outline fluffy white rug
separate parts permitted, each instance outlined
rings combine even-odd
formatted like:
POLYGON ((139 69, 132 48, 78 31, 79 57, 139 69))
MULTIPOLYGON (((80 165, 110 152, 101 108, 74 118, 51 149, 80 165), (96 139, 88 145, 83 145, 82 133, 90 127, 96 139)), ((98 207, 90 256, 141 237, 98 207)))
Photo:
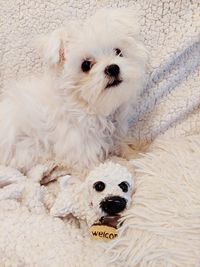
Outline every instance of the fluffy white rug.
POLYGON ((134 196, 132 209, 127 213, 126 220, 121 230, 121 238, 113 244, 111 251, 114 262, 121 262, 121 266, 143 266, 147 267, 154 266, 200 266, 200 167, 200 136, 197 135, 186 138, 171 140, 162 139, 154 143, 147 154, 133 163, 137 168, 137 189, 134 196))
POLYGON ((137 169, 136 176, 136 192, 133 198, 133 205, 127 212, 125 216, 126 220, 120 230, 120 236, 112 242, 104 243, 90 240, 84 228, 79 228, 75 222, 51 217, 43 205, 43 195, 46 191, 39 186, 37 182, 32 182, 23 178, 21 180, 6 186, 0 190, 0 267, 10 266, 29 267, 89 267, 100 267, 113 266, 117 267, 152 266, 182 266, 200 266, 200 181, 199 177, 200 169, 199 159, 200 155, 200 136, 192 136, 176 140, 161 139, 153 144, 149 152, 133 162, 137 169))

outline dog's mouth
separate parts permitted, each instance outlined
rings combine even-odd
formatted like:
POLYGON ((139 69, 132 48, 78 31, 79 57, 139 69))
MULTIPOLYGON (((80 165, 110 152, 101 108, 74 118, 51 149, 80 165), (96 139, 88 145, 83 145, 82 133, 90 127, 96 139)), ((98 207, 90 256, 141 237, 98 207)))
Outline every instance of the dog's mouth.
POLYGON ((113 87, 115 87, 122 83, 122 80, 116 79, 114 80, 110 82, 109 81, 105 88, 106 89, 113 87))

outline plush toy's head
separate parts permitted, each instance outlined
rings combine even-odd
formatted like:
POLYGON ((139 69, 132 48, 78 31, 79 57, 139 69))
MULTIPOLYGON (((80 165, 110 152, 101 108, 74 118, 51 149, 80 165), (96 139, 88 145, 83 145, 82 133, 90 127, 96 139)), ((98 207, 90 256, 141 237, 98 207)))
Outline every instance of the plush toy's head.
POLYGON ((88 176, 86 180, 88 191, 88 195, 89 205, 95 212, 100 217, 108 215, 115 215, 119 214, 125 210, 130 204, 133 187, 133 180, 132 176, 128 170, 124 167, 118 164, 111 162, 107 162, 109 163, 102 164, 98 167, 93 170, 88 176))
POLYGON ((85 219, 89 225, 92 224, 104 216, 113 216, 120 215, 130 204, 134 186, 133 177, 126 167, 125 167, 120 164, 111 162, 107 162, 100 165, 90 172, 85 181, 83 182, 72 177, 63 177, 61 184, 61 192, 51 210, 51 214, 55 216, 62 217, 71 214, 80 219, 85 219))

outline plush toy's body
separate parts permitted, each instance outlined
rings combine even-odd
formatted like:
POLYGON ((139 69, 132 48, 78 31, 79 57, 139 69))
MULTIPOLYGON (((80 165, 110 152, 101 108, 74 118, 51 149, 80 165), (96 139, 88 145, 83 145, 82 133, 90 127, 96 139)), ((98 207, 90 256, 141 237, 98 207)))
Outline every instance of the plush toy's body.
POLYGON ((0 193, 0 200, 14 200, 19 201, 30 211, 38 213, 49 213, 56 217, 68 217, 68 222, 77 218, 82 229, 91 235, 92 239, 101 240, 111 240, 117 236, 117 229, 120 224, 119 221, 125 210, 130 206, 134 185, 133 177, 130 162, 117 158, 112 158, 113 161, 109 161, 102 164, 90 171, 85 180, 78 179, 70 175, 59 178, 60 184, 56 181, 45 186, 40 186, 44 176, 48 178, 54 165, 49 164, 49 169, 45 169, 43 165, 36 167, 31 175, 38 179, 29 179, 14 169, 7 167, 8 168, 1 167, 0 172, 1 180, 0 187, 3 188, 0 193), (121 163, 116 163, 116 161, 121 163))
POLYGON ((64 217, 70 214, 79 219, 87 222, 88 228, 95 224, 103 224, 114 228, 105 218, 115 221, 114 217, 117 220, 120 216, 129 206, 131 202, 131 197, 133 192, 134 184, 133 177, 126 167, 120 164, 109 161, 101 164, 89 173, 84 182, 81 181, 70 176, 63 177, 61 181, 61 190, 51 210, 51 215, 59 217, 64 217))

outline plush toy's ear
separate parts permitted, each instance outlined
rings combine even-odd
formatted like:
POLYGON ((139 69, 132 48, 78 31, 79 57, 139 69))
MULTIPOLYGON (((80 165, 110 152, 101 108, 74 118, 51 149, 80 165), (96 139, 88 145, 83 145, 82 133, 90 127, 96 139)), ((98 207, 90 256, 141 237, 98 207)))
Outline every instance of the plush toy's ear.
POLYGON ((67 57, 68 50, 68 46, 73 36, 76 29, 79 24, 74 22, 72 22, 68 24, 68 26, 58 29, 46 35, 42 36, 39 37, 35 42, 38 49, 44 62, 50 67, 58 67, 63 66, 64 62, 67 57))
POLYGON ((71 214, 76 217, 79 218, 83 219, 85 215, 84 213, 85 211, 85 207, 83 207, 83 202, 82 197, 84 200, 84 195, 83 197, 84 192, 82 189, 82 185, 81 181, 75 178, 68 175, 63 177, 62 177, 60 181, 60 190, 61 190, 50 212, 52 216, 59 217, 65 217, 70 214, 71 214))

